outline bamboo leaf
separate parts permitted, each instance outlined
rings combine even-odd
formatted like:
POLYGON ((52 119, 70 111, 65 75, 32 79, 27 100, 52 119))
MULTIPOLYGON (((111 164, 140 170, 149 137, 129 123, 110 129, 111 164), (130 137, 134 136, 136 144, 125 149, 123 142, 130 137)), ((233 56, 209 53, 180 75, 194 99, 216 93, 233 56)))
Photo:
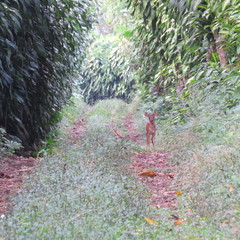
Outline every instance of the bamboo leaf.
POLYGON ((227 6, 227 4, 228 6, 231 0, 224 0, 224 2, 222 4, 222 12, 224 12, 227 6))
POLYGON ((193 1, 192 5, 192 9, 195 11, 198 7, 198 5, 203 1, 201 0, 196 0, 194 1, 193 1))

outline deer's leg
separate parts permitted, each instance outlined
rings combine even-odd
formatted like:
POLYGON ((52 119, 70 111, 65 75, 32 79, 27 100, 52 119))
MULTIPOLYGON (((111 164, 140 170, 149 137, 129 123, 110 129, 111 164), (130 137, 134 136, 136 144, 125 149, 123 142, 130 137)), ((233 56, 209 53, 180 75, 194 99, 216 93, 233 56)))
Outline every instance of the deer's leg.
POLYGON ((150 151, 150 136, 151 135, 147 134, 146 144, 147 146, 146 150, 149 151, 150 151))
POLYGON ((156 144, 155 132, 152 136, 152 142, 154 149, 154 151, 156 151, 155 142, 156 144))

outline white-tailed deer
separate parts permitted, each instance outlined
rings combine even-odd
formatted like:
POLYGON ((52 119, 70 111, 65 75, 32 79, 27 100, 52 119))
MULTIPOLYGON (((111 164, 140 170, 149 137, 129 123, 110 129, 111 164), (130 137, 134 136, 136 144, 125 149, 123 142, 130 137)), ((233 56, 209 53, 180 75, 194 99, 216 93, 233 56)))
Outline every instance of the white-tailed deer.
POLYGON ((155 120, 155 116, 159 113, 155 112, 152 114, 145 113, 144 115, 147 117, 148 117, 149 121, 146 126, 146 137, 147 151, 151 150, 150 149, 150 143, 152 142, 154 149, 155 152, 155 141, 156 127, 154 122, 155 120))

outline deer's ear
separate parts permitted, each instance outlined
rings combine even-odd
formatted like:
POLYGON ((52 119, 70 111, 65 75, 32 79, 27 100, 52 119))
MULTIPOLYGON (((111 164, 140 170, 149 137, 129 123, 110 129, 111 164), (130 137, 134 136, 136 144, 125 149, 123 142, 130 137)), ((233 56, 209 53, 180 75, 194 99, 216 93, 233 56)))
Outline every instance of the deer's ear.
POLYGON ((144 114, 147 118, 149 115, 149 114, 145 112, 144 114))
POLYGON ((156 116, 158 113, 159 112, 154 112, 154 116, 156 116))

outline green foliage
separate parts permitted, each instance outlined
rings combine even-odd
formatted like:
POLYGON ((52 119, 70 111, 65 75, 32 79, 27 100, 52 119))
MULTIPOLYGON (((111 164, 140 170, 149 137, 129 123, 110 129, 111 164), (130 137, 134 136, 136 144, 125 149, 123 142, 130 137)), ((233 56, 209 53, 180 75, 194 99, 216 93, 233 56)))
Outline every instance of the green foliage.
POLYGON ((6 138, 6 133, 4 129, 2 128, 0 128, 0 160, 5 155, 10 153, 14 153, 16 149, 17 150, 21 149, 22 145, 19 142, 19 140, 12 136, 11 137, 10 139, 6 138))
POLYGON ((183 107, 188 105, 188 98, 193 99, 198 96, 200 91, 203 95, 201 97, 205 98, 207 88, 208 90, 209 103, 212 99, 215 105, 228 109, 237 105, 239 101, 234 93, 238 88, 240 80, 239 73, 239 11, 240 1, 217 1, 213 0, 205 1, 164 1, 160 0, 152 1, 144 1, 140 0, 136 1, 126 0, 135 18, 136 27, 134 32, 135 50, 135 59, 139 59, 137 74, 139 76, 138 85, 142 97, 148 102, 154 101, 161 102, 162 97, 166 98, 165 102, 169 102, 166 110, 177 108, 184 111, 183 107), (219 54, 219 49, 224 49, 228 63, 228 66, 224 69, 220 64, 221 58, 219 54), (172 99, 171 104, 168 98, 172 99))
POLYGON ((105 28, 105 31, 101 32, 104 33, 113 34, 122 36, 127 35, 129 38, 131 34, 134 26, 125 2, 124 1, 114 0, 102 0, 100 6, 98 19, 101 30, 99 31, 104 30, 101 28, 105 28), (111 29, 108 32, 107 29, 111 29), (104 27, 101 25, 105 25, 104 27))
POLYGON ((7 133, 17 136, 22 142, 23 146, 27 149, 45 137, 55 122, 51 120, 56 117, 60 109, 70 95, 72 80, 68 75, 72 74, 76 64, 81 60, 84 54, 86 32, 91 26, 92 19, 89 12, 92 1, 72 1, 56 0, 50 1, 28 0, 9 0, 0 3, 0 94, 0 126, 4 127, 7 133))
POLYGON ((101 115, 107 118, 109 118, 109 120, 115 120, 123 118, 127 113, 129 107, 127 103, 119 99, 111 99, 107 100, 100 101, 96 104, 93 107, 90 114, 87 116, 101 115))
POLYGON ((202 68, 203 76, 197 76, 197 78, 192 77, 189 80, 190 85, 189 86, 188 92, 190 96, 187 100, 188 104, 192 106, 192 109, 205 108, 206 111, 212 111, 212 110, 220 112, 228 113, 233 108, 239 105, 239 101, 240 99, 238 95, 238 91, 240 84, 239 72, 240 66, 238 67, 232 68, 228 70, 223 72, 218 69, 212 69, 202 63, 202 68), (196 107, 193 107, 194 103, 196 107))
POLYGON ((133 44, 129 41, 133 35, 131 22, 129 18, 129 13, 124 2, 105 0, 101 2, 98 19, 98 23, 95 27, 93 33, 93 38, 88 48, 88 54, 84 64, 84 68, 82 73, 80 86, 85 102, 92 104, 99 100, 111 98, 119 98, 128 102, 131 98, 133 90, 133 86, 136 80, 135 72, 136 64, 132 57, 133 44))
POLYGON ((85 102, 93 104, 97 101, 102 99, 113 98, 119 98, 129 102, 133 89, 133 85, 135 81, 134 76, 132 69, 133 67, 130 60, 130 56, 127 50, 132 47, 128 41, 118 37, 112 36, 106 35, 108 36, 103 36, 93 42, 93 44, 89 47, 88 56, 84 63, 82 78, 80 85, 85 102))

